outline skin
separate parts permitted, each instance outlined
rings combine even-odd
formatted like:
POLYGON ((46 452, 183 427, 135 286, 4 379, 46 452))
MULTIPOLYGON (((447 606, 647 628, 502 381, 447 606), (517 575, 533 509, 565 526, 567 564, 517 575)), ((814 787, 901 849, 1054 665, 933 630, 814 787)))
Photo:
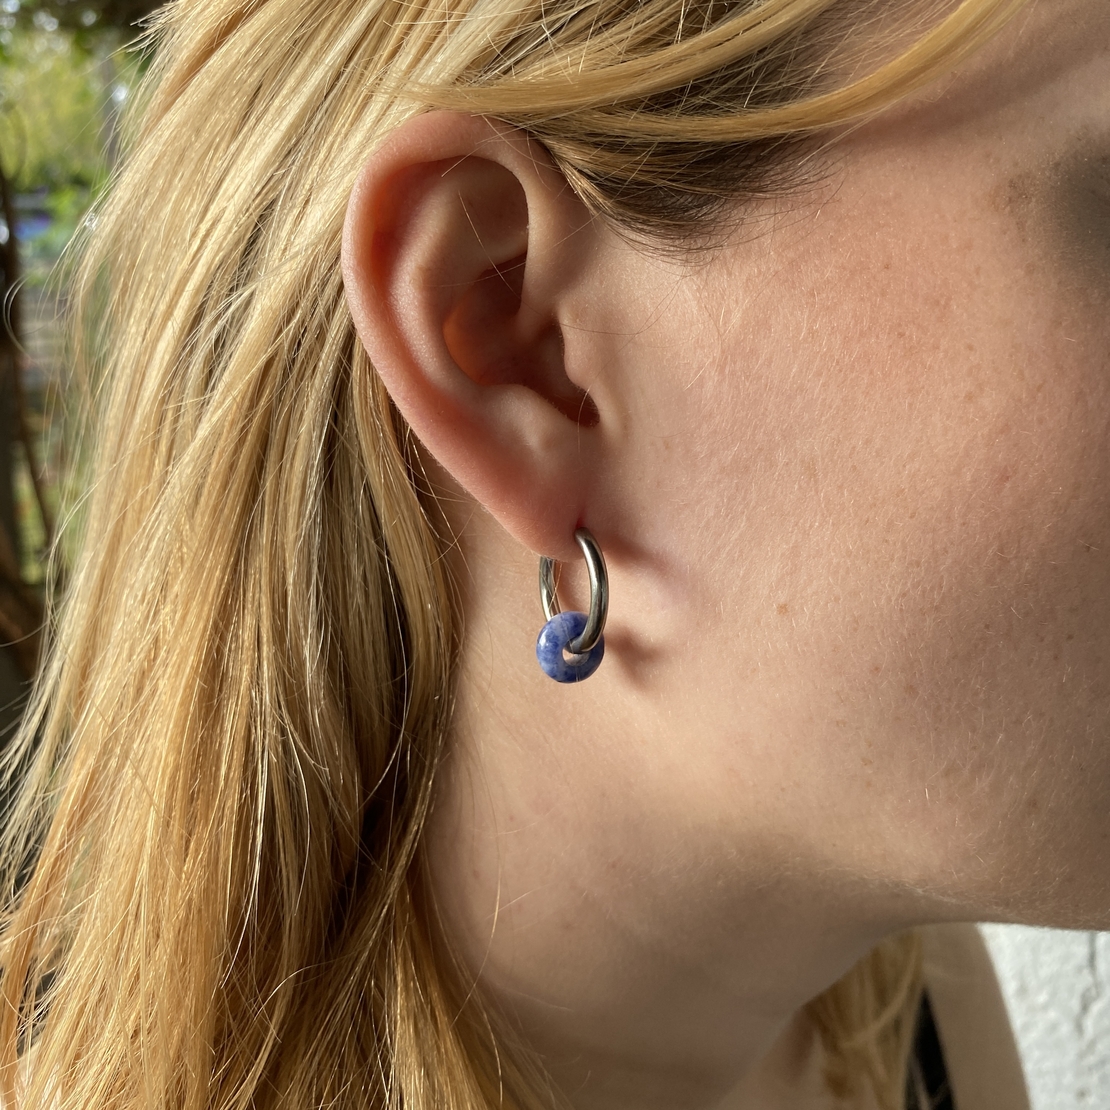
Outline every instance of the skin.
POLYGON ((1041 0, 945 82, 840 139, 820 188, 750 211, 719 250, 687 260, 630 243, 587 215, 543 155, 521 135, 483 120, 437 113, 408 122, 369 161, 350 204, 343 262, 359 336, 430 457, 458 543, 452 556, 463 593, 465 635, 453 741, 429 835, 427 856, 448 934, 494 1004, 509 1010, 577 1108, 817 1106, 800 1008, 885 935, 914 924, 991 919, 1088 928, 1110 927, 1110 325, 1110 11, 1099 0, 1041 0), (612 597, 604 665, 581 687, 556 686, 535 665, 537 551, 564 559, 563 606, 585 608, 585 575, 571 535, 579 522, 591 527, 608 558, 612 597))

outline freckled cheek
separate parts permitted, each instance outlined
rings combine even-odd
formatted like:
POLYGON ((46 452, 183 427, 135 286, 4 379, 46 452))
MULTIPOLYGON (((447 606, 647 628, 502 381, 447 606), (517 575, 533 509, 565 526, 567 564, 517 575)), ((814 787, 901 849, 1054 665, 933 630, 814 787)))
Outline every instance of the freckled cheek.
POLYGON ((822 482, 824 508, 840 493, 843 501, 831 515, 839 522, 825 551, 849 550, 852 562, 902 604, 967 625, 970 604, 980 625, 996 623, 991 611, 1033 606, 1049 620, 1054 606, 1110 597, 1110 378, 1100 336, 1053 309, 1053 298, 1016 298, 1013 307, 1014 326, 1001 342, 993 328, 963 344, 950 338, 914 367, 918 379, 933 378, 917 394, 911 384, 886 390, 887 404, 841 443, 860 447, 837 468, 842 484, 839 491, 822 482), (1106 560, 1091 560, 1090 547, 1105 548, 1106 560))
POLYGON ((1110 543, 1110 389, 1106 366, 1091 341, 1070 343, 1058 335, 1035 352, 1023 375, 1024 381, 984 419, 970 421, 964 455, 967 466, 969 507, 979 518, 985 533, 995 532, 999 541, 1034 558, 1037 550, 1052 551, 1062 560, 1079 543, 1110 543))
MULTIPOLYGON (((1044 236, 1002 237, 996 242, 998 261, 984 260, 983 287, 997 290, 996 298, 975 303, 969 288, 966 356, 951 342, 945 362, 953 373, 936 401, 949 442, 941 434, 938 489, 948 488, 952 511, 974 526, 983 541, 992 540, 1047 566, 1065 565, 1085 544, 1106 545, 1110 573, 1110 318, 1105 301, 1110 291, 1110 210, 1107 206, 1104 245, 1086 244, 1088 267, 1101 250, 1107 254, 1102 285, 1076 263, 1061 268, 1060 239, 1049 245, 1044 236), (1047 250, 1056 249, 1055 265, 1047 250)), ((1101 572, 1101 589, 1110 586, 1110 574, 1101 572)), ((1087 227, 1094 236, 1095 215, 1091 212, 1087 227)))

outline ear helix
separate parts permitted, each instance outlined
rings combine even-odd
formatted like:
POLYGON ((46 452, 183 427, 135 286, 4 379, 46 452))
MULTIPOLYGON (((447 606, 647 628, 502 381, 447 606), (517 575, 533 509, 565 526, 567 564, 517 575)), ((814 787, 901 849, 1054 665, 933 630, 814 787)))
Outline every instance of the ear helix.
POLYGON ((605 649, 603 633, 608 607, 608 578, 604 557, 595 539, 588 529, 578 528, 574 535, 585 557, 590 581, 590 610, 588 615, 578 611, 560 612, 554 578, 555 561, 545 556, 540 558, 539 577, 541 602, 547 622, 540 631, 536 647, 537 658, 543 671, 556 681, 565 683, 581 681, 593 674, 601 663, 605 649))

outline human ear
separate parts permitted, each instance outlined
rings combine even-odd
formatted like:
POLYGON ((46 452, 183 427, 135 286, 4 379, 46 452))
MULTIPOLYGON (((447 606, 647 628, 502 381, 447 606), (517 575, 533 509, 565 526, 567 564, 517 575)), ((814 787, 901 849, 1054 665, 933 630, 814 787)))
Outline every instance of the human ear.
POLYGON ((542 150, 514 130, 478 117, 437 111, 408 120, 372 155, 360 174, 349 203, 343 241, 343 276, 356 332, 404 418, 436 461, 519 541, 539 553, 574 559, 573 532, 586 514, 590 487, 597 472, 601 414, 576 372, 564 364, 561 318, 574 295, 589 230, 589 216, 542 150))

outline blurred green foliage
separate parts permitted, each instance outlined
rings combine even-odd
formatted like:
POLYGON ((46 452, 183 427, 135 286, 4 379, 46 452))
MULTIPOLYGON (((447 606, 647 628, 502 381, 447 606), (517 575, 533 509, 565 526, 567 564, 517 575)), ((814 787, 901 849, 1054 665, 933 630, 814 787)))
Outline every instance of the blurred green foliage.
POLYGON ((50 31, 61 29, 73 32, 79 44, 84 45, 96 39, 100 31, 106 28, 126 31, 129 38, 135 33, 143 19, 159 6, 162 0, 0 0, 0 50, 3 46, 3 30, 11 30, 18 26, 33 26, 50 31))
POLYGON ((0 152, 4 168, 17 192, 90 190, 102 180, 104 172, 104 81, 96 59, 76 44, 70 34, 33 28, 12 30, 0 63, 0 152))
POLYGON ((0 160, 17 193, 48 193, 46 208, 61 227, 69 226, 106 178, 106 166, 114 154, 116 117, 135 82, 142 61, 137 54, 121 49, 138 37, 141 20, 159 5, 151 0, 0 0, 0 160))
POLYGON ((95 197, 107 186, 119 142, 118 116, 138 79, 142 58, 124 48, 135 38, 137 28, 112 24, 101 6, 52 5, 36 0, 0 0, 0 162, 11 186, 13 229, 0 212, 0 247, 6 260, 4 272, 17 274, 19 294, 9 302, 19 310, 0 322, 16 328, 22 393, 16 428, 0 427, 0 483, 11 483, 15 506, 14 530, 24 584, 48 592, 46 554, 61 505, 77 499, 64 494, 73 468, 69 462, 73 396, 62 319, 66 309, 68 268, 56 265, 95 197), (20 429, 23 450, 14 450, 10 436, 20 429))
MULTIPOLYGON (((12 186, 20 211, 22 251, 26 281, 33 285, 42 284, 91 203, 107 181, 118 140, 118 116, 137 81, 143 59, 123 47, 129 40, 120 29, 104 25, 81 34, 69 27, 35 17, 26 20, 24 5, 5 24, 0 17, 0 163, 12 186)), ((0 0, 0 12, 16 6, 17 0, 0 0)))

